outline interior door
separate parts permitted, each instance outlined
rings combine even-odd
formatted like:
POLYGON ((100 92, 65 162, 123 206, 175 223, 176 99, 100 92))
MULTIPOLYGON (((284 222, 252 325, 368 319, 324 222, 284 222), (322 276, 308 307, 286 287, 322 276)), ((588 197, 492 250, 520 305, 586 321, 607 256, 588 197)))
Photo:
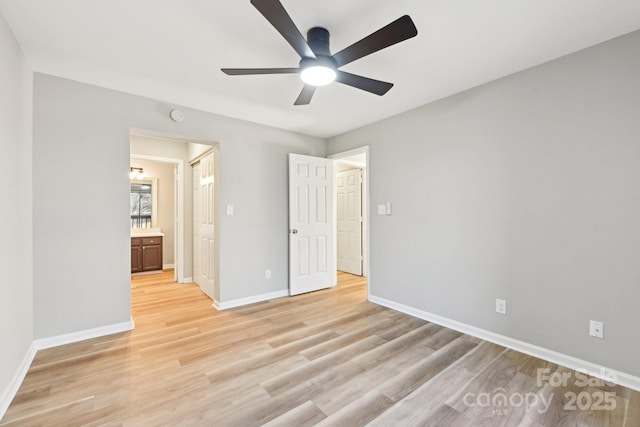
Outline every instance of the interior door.
POLYGON ((337 269, 349 273, 362 276, 362 173, 361 169, 351 169, 344 171, 338 172, 336 181, 337 205, 337 269))
POLYGON ((200 161, 193 166, 194 184, 194 280, 206 295, 214 300, 215 280, 215 269, 214 224, 215 217, 214 202, 214 153, 212 152, 203 157, 200 161))
POLYGON ((200 162, 193 164, 193 278, 194 282, 202 288, 203 284, 202 273, 201 275, 202 267, 202 213, 201 168, 200 162))
POLYGON ((328 159, 294 154, 289 154, 289 294, 294 295, 335 286, 337 280, 334 247, 334 220, 335 216, 333 186, 333 161, 328 159))
POLYGON ((214 246, 214 219, 215 215, 214 206, 214 153, 212 152, 202 158, 200 162, 201 166, 201 182, 202 212, 201 219, 202 241, 201 253, 202 257, 201 270, 202 283, 201 286, 202 291, 214 300, 215 273, 214 264, 215 247, 214 246))

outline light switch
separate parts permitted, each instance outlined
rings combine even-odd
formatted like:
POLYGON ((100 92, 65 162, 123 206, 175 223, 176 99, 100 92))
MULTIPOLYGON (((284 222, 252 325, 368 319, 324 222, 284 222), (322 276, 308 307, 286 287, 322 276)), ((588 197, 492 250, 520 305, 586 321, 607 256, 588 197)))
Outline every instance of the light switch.
POLYGON ((391 202, 386 202, 386 215, 391 215, 392 213, 391 206, 391 202))
POLYGON ((378 205, 378 210, 377 208, 378 215, 386 215, 386 206, 384 205, 378 205))
POLYGON ((226 208, 226 214, 229 216, 233 216, 234 214, 234 206, 232 205, 227 205, 226 208))

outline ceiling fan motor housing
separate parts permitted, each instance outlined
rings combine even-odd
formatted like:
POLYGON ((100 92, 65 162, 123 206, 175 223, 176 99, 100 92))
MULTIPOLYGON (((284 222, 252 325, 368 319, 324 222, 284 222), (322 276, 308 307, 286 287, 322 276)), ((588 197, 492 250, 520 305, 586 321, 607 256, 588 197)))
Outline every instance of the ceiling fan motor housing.
POLYGON ((301 70, 311 66, 321 66, 336 70, 338 65, 331 55, 329 46, 330 34, 325 28, 319 27, 312 27, 307 33, 307 42, 317 58, 309 58, 303 57, 299 64, 301 70))
POLYGON ((328 30, 324 28, 320 27, 314 27, 309 29, 307 33, 307 41, 312 51, 318 56, 331 56, 329 44, 330 38, 330 34, 328 30))

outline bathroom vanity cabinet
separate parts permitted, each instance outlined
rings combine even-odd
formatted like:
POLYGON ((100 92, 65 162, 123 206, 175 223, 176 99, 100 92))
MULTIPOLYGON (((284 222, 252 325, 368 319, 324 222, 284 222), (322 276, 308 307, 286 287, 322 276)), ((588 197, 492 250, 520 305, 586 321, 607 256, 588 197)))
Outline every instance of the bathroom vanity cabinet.
POLYGON ((162 240, 162 236, 155 236, 151 237, 131 237, 131 273, 146 272, 151 271, 162 270, 163 265, 162 240))

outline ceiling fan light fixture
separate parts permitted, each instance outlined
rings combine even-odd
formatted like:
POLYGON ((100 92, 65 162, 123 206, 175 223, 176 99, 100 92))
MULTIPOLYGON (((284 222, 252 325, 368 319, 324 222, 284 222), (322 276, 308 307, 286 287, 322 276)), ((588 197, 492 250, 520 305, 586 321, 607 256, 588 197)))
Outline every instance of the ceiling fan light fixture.
POLYGON ((317 86, 327 85, 334 81, 380 96, 384 95, 392 88, 393 84, 346 72, 338 69, 354 61, 416 36, 418 32, 410 16, 405 15, 332 55, 330 49, 330 33, 325 27, 313 27, 308 30, 306 40, 285 9, 280 0, 251 0, 250 2, 285 39, 301 58, 298 68, 222 68, 221 71, 228 75, 294 74, 299 73, 305 85, 293 105, 309 105, 317 86))
POLYGON ((305 68, 301 71, 301 78, 303 82, 309 85, 314 86, 324 86, 329 84, 336 80, 336 72, 333 68, 323 65, 312 65, 305 68))

